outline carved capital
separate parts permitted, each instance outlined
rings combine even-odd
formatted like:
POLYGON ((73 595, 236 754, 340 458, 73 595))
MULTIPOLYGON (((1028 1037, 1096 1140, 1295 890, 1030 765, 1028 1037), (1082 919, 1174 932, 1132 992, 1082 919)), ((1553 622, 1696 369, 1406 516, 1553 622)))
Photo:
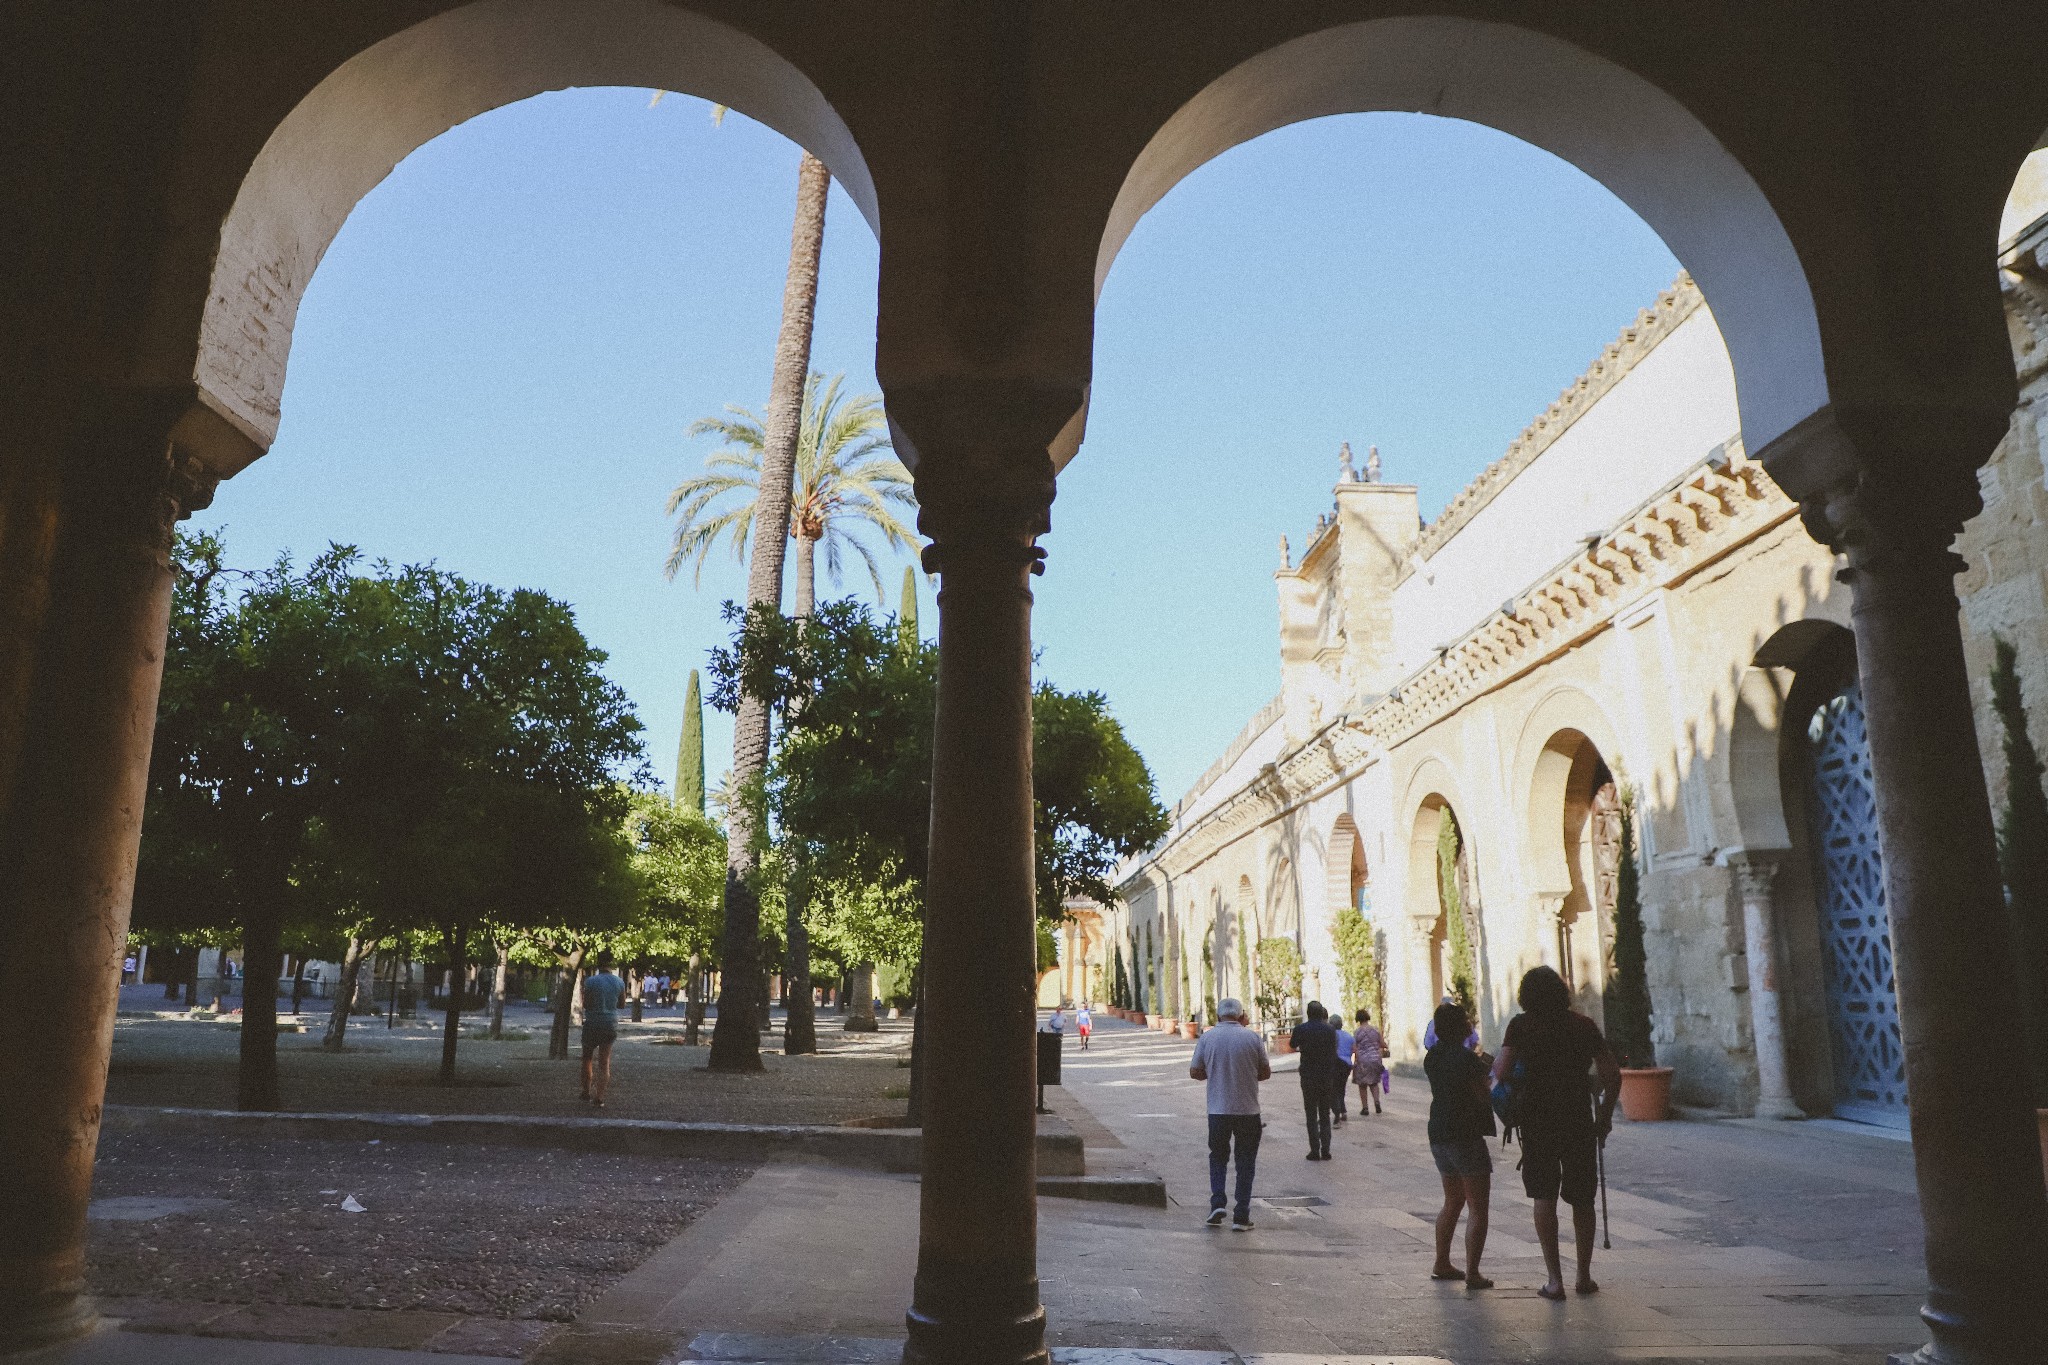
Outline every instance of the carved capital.
POLYGON ((175 523, 210 505, 220 479, 215 469, 178 438, 184 403, 150 398, 111 399, 77 435, 63 467, 66 514, 80 528, 93 528, 92 540, 133 544, 157 553, 168 552, 175 523))
POLYGON ((1565 893, 1554 893, 1538 892, 1534 897, 1538 921, 1546 931, 1553 933, 1558 929, 1561 923, 1563 906, 1567 897, 1565 893))
POLYGON ((1435 915, 1419 914, 1411 914, 1407 920, 1411 941, 1425 950, 1433 941, 1439 917, 1435 915))
POLYGON ((1724 861, 1734 874, 1740 896, 1745 903, 1770 902, 1775 879, 1782 866, 1783 852, 1774 850, 1737 850, 1724 854, 1724 861))
POLYGON ((1849 406, 1834 404, 1815 413, 1769 444, 1760 457, 1771 477, 1800 505, 1802 519, 1811 536, 1848 558, 1845 578, 1867 575, 1921 579, 1951 577, 1965 566, 1949 547, 1964 524, 1982 508, 1975 470, 1990 457, 2010 421, 2007 411, 1973 407, 1849 406))
POLYGON ((918 530, 934 542, 923 554, 926 571, 941 572, 964 557, 994 558, 1040 571, 1044 553, 1032 542, 1050 528, 1049 511, 1056 490, 1054 462, 1049 448, 1086 400, 1081 388, 1010 379, 952 378, 890 386, 886 398, 896 447, 912 470, 919 504, 918 530))

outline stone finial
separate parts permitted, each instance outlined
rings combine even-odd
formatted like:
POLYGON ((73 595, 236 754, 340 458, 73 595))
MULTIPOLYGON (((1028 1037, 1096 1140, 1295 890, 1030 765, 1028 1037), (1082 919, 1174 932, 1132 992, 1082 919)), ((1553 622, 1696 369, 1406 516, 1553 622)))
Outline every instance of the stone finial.
POLYGON ((1382 469, 1380 456, 1376 445, 1370 446, 1364 472, 1364 482, 1376 484, 1382 482, 1382 469))
POLYGON ((1283 533, 1279 539, 1279 543, 1281 566, 1283 570, 1291 569, 1291 550, 1287 536, 1283 533))
POLYGON ((1340 470, 1339 479, 1340 483, 1356 481, 1358 476, 1354 468, 1354 458, 1349 444, 1346 440, 1340 447, 1340 470))

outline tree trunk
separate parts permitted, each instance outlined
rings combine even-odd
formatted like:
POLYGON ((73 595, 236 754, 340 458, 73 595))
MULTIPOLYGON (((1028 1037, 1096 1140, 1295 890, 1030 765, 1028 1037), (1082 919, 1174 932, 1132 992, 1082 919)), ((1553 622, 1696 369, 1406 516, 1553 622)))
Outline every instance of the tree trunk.
MULTIPOLYGON (((809 368, 819 266, 830 177, 823 164, 807 152, 802 157, 782 317, 766 411, 747 593, 748 609, 779 610, 790 515, 791 492, 804 393, 809 368)), ((708 1066, 714 1071, 747 1072, 762 1069, 755 998, 760 957, 760 906, 752 880, 758 866, 754 803, 742 795, 729 811, 728 865, 724 896, 724 978, 708 1066)), ((735 720, 733 791, 744 794, 758 782, 769 754, 769 712, 763 700, 743 695, 735 720)))
POLYGON ((322 1045, 325 1050, 338 1051, 342 1049, 345 1032, 354 1004, 363 961, 368 945, 361 937, 351 936, 345 952, 322 1045))
POLYGON ((395 1029, 398 1007, 399 979, 399 957, 395 950, 390 956, 389 993, 387 1004, 387 1029, 395 1029))
POLYGON ((494 975, 493 997, 490 1018, 489 1035, 492 1040, 500 1040, 503 1035, 503 1021, 509 971, 509 947, 502 938, 496 943, 497 953, 494 975))
POLYGON ((691 953, 685 986, 686 1000, 686 1045, 697 1046, 704 1015, 702 955, 698 953, 691 953))
POLYGON ((181 948, 174 951, 170 970, 165 973, 165 1001, 174 1002, 179 1000, 181 989, 186 978, 184 966, 186 950, 181 948))
POLYGON ((463 994, 466 984, 466 925, 457 923, 443 927, 443 939, 448 958, 447 989, 439 1082, 447 1086, 454 1081, 463 994))
POLYGON ((923 1099, 926 1052, 924 969, 921 962, 913 974, 914 1015, 910 1073, 907 1101, 907 1117, 910 1125, 922 1128, 923 1124, 923 1099))
POLYGON ((798 871, 792 875, 786 893, 786 922, 787 946, 783 979, 785 995, 784 1050, 786 1056, 818 1052, 809 955, 808 929, 805 920, 809 890, 807 874, 798 871))
POLYGON ((631 1022, 638 1023, 644 1022, 644 1003, 646 975, 644 970, 636 968, 631 973, 629 990, 631 1003, 631 1022))
POLYGON ((549 1050, 549 1059, 560 1060, 569 1058, 569 1035, 585 950, 579 947, 563 959, 558 979, 549 1050))
POLYGON ((815 611, 815 575, 817 538, 805 535, 800 529, 795 535, 797 554, 794 589, 794 617, 807 620, 815 611))
POLYGON ((238 1108, 245 1111, 273 1111, 280 1108, 276 1051, 276 986, 281 967, 281 913, 274 898, 269 903, 246 912, 243 931, 244 971, 238 1081, 238 1108))
POLYGON ((292 1013, 295 1019, 300 1015, 305 986, 305 972, 306 960, 303 954, 296 957, 291 998, 292 1013))
POLYGON ((195 946, 190 950, 189 962, 185 964, 185 1004, 188 1011, 195 1010, 199 1007, 197 991, 198 987, 201 950, 195 946))

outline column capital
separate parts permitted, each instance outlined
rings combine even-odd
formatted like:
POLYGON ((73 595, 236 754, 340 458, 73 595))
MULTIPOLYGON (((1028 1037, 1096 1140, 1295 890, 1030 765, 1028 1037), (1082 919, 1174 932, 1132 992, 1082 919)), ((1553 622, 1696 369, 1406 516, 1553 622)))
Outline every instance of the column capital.
POLYGON ((1539 921, 1547 928, 1554 930, 1561 922, 1564 903, 1568 897, 1568 893, 1554 892, 1536 892, 1533 897, 1539 921))
POLYGON ((1031 542, 1050 529, 1049 510, 1057 489, 1051 447, 1086 404, 1084 386, 1007 377, 959 376, 888 385, 886 398, 895 446, 912 470, 919 504, 918 530, 935 543, 925 549, 922 562, 928 572, 942 572, 949 557, 995 554, 1041 571, 1043 552, 1031 542))
POLYGON ((1721 851, 1720 861, 1734 873, 1741 894, 1745 901, 1769 896, 1788 850, 1735 848, 1721 851))
POLYGON ((1936 570, 1945 578, 1965 567, 1949 547, 1965 523, 1982 509, 1976 469, 1988 460, 2009 426, 2009 411, 1990 408, 1831 404, 1806 418, 1758 452, 1769 474, 1800 506, 1803 524, 1814 538, 1849 559, 1844 576, 1913 568, 1936 570))

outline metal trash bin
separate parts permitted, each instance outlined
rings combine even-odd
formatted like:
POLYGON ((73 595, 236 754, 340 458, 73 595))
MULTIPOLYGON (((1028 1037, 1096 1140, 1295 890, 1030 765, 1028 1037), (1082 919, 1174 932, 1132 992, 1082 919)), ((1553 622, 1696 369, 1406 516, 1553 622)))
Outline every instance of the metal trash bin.
POLYGON ((1039 1088, 1037 1113, 1050 1113, 1044 1103, 1043 1088, 1047 1085, 1061 1085, 1061 1062, 1063 1034, 1047 1031, 1041 1031, 1036 1034, 1037 1042, 1037 1080, 1039 1088))

